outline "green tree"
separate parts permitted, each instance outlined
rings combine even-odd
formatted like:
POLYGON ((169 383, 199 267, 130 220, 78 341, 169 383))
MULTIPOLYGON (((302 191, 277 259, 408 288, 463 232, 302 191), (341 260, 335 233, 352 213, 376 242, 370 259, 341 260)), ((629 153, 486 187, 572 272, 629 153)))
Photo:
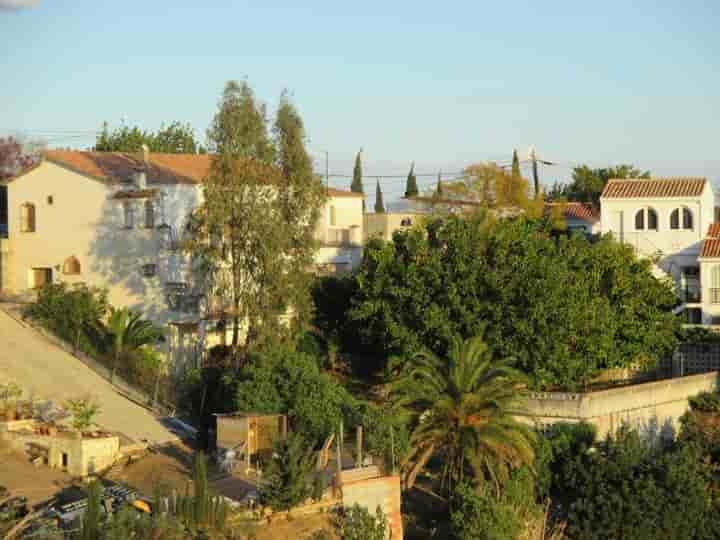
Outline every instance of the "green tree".
POLYGON ((456 488, 450 501, 451 514, 450 518, 452 534, 455 540, 514 540, 518 538, 522 530, 522 525, 514 508, 506 502, 498 499, 485 485, 475 489, 465 483, 456 488))
POLYGON ((522 410, 525 381, 524 376, 510 367, 508 362, 493 359, 487 346, 478 336, 462 342, 458 339, 453 340, 447 358, 440 358, 430 353, 418 353, 407 371, 392 383, 392 393, 415 417, 415 425, 411 437, 410 459, 404 475, 405 488, 413 487, 417 475, 434 455, 443 454, 442 483, 447 492, 452 492, 454 486, 464 481, 469 470, 478 479, 488 479, 497 486, 509 476, 509 471, 522 465, 531 464, 534 458, 532 443, 533 437, 528 427, 515 420, 513 413, 522 410))
POLYGON ((94 419, 101 410, 100 405, 90 396, 68 399, 65 403, 65 408, 69 410, 73 417, 73 426, 77 431, 82 432, 90 428, 94 423, 94 419))
POLYGON ((97 135, 93 150, 104 152, 122 152, 133 153, 142 151, 142 146, 146 145, 151 152, 170 153, 205 153, 206 149, 198 143, 194 131, 189 123, 183 123, 176 120, 167 125, 162 124, 157 132, 143 130, 137 126, 131 127, 123 125, 111 131, 107 122, 103 123, 102 131, 97 135))
POLYGON ((110 380, 112 384, 116 375, 122 355, 162 341, 164 338, 162 329, 154 325, 151 321, 143 320, 140 314, 131 311, 127 308, 111 308, 109 317, 106 326, 106 330, 110 339, 113 356, 113 362, 110 380))
POLYGON ((287 439, 278 441, 274 444, 273 457, 265 471, 265 481, 260 490, 260 499, 262 503, 277 511, 290 510, 304 501, 310 496, 312 489, 310 481, 310 477, 314 469, 314 452, 306 444, 302 437, 298 433, 289 435, 287 439))
POLYGON ((418 188, 416 176, 414 172, 414 162, 413 162, 407 177, 406 188, 404 197, 407 198, 414 197, 419 195, 419 190, 418 188))
POLYGON ((628 164, 605 168, 591 168, 586 165, 575 167, 572 174, 572 181, 567 185, 559 185, 553 186, 552 195, 557 198, 564 197, 568 200, 591 203, 597 206, 604 187, 608 180, 612 178, 628 178, 647 179, 651 176, 649 171, 642 171, 628 164))
POLYGON ((394 234, 392 243, 367 242, 363 263, 357 275, 349 316, 358 329, 359 339, 380 354, 408 357, 425 348, 444 356, 453 337, 483 335, 496 358, 516 358, 516 366, 530 375, 531 387, 580 389, 605 369, 641 364, 649 366, 675 348, 680 324, 671 311, 677 301, 671 285, 652 276, 650 261, 636 258, 631 249, 606 237, 593 244, 576 234, 570 238, 554 235, 548 221, 527 219, 493 220, 481 211, 468 217, 450 216, 425 222, 422 227, 394 234))
POLYGON ((435 192, 436 197, 442 197, 443 195, 443 189, 442 184, 441 173, 438 173, 437 184, 435 192))
POLYGON ((354 167, 353 172, 353 179, 351 185, 351 191, 358 193, 364 193, 364 190, 362 180, 362 164, 361 162, 362 148, 356 155, 354 167))
POLYGON ((379 181, 378 179, 376 187, 376 200, 374 209, 376 213, 385 213, 385 208, 383 200, 383 197, 379 181))

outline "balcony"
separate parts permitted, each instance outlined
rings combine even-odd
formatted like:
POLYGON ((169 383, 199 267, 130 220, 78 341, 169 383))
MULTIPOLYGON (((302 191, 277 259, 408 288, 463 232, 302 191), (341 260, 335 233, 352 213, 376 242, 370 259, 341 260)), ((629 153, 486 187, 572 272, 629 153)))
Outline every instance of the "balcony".
POLYGON ((713 304, 720 304, 720 288, 711 288, 709 289, 710 297, 710 303, 713 304))
POLYGON ((353 227, 342 228, 332 227, 322 230, 317 230, 315 236, 322 246, 333 247, 348 247, 361 245, 361 230, 359 226, 351 226, 353 227))
POLYGON ((685 303, 701 303, 701 293, 699 287, 698 289, 690 288, 685 289, 681 290, 681 300, 685 303))

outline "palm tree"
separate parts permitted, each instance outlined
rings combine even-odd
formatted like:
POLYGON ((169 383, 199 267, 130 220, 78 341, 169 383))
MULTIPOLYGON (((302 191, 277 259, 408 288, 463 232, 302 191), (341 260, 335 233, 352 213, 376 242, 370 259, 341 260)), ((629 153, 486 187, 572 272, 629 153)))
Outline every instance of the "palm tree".
POLYGON ((120 358, 124 353, 134 351, 142 347, 156 343, 163 339, 163 332, 150 321, 142 320, 139 313, 135 313, 125 308, 117 309, 111 308, 110 315, 106 326, 110 337, 113 351, 113 362, 110 383, 114 381, 120 358))
POLYGON ((415 427, 411 436, 412 449, 408 457, 403 480, 406 489, 412 487, 418 474, 433 456, 440 455, 444 461, 441 486, 449 491, 471 471, 478 479, 485 478, 491 480, 497 489, 511 469, 534 461, 533 434, 529 427, 515 420, 513 414, 522 410, 525 389, 524 376, 512 368, 507 361, 495 361, 482 338, 476 337, 463 341, 456 339, 452 341, 447 360, 428 353, 417 354, 407 372, 391 382, 391 396, 412 415, 415 427))

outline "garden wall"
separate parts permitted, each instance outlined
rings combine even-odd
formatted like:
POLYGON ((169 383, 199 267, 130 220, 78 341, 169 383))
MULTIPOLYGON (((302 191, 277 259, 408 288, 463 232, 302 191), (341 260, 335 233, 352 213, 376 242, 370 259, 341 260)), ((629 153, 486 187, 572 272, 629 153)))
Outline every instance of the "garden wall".
POLYGON ((614 433, 621 425, 627 425, 636 429, 642 434, 653 440, 674 438, 679 430, 679 419, 688 409, 688 399, 704 391, 715 391, 720 389, 720 371, 631 385, 599 391, 584 393, 566 393, 560 392, 532 393, 528 403, 528 414, 517 415, 526 422, 537 424, 541 427, 561 422, 586 422, 596 426, 598 439, 604 438, 608 433, 614 433))

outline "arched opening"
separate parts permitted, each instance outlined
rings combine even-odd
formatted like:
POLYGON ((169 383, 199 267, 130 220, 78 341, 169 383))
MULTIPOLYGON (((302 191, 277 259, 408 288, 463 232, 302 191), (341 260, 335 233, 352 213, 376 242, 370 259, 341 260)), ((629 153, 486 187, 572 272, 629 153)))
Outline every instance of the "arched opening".
POLYGON ((648 207, 649 208, 642 208, 637 211, 635 215, 635 230, 647 230, 658 231, 658 215, 656 210, 648 207))
POLYGON ((686 207, 681 207, 673 210, 670 215, 670 228, 673 230, 677 230, 681 229, 686 230, 693 230, 693 215, 690 209, 686 207))
POLYGON ((36 216, 35 205, 31 203, 24 203, 21 207, 20 224, 20 228, 21 232, 36 232, 36 216))
POLYGON ((641 209, 636 212, 635 217, 635 230, 644 230, 645 228, 645 213, 644 209, 641 209))
POLYGON ((81 272, 81 266, 79 260, 74 256, 70 256, 64 261, 63 266, 63 273, 66 275, 79 275, 81 272))

